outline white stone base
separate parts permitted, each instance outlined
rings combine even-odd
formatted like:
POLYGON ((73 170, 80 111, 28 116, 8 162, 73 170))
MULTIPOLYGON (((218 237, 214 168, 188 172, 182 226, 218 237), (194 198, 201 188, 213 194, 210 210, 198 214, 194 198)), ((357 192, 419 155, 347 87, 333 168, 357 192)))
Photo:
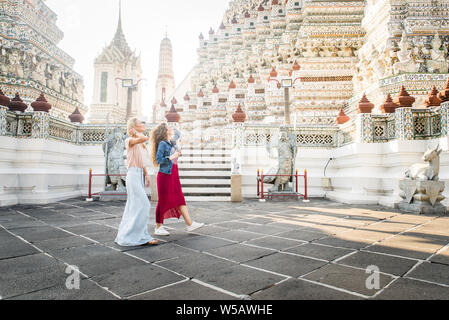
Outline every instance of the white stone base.
MULTIPOLYGON (((104 158, 101 146, 85 146, 51 140, 33 139, 20 139, 0 136, 0 206, 6 206, 18 204, 46 204, 76 197, 87 197, 88 191, 88 178, 89 168, 92 168, 94 173, 104 173, 104 158)), ((104 177, 94 177, 93 182, 93 192, 102 190, 104 177)))

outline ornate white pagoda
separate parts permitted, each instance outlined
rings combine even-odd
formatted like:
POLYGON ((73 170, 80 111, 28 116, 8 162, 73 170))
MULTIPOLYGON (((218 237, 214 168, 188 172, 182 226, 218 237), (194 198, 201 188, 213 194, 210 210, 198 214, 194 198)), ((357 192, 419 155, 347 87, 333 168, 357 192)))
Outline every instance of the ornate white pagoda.
POLYGON ((119 18, 117 29, 114 37, 110 45, 103 49, 102 53, 95 59, 94 68, 94 91, 92 103, 90 111, 89 123, 97 124, 105 123, 107 115, 109 114, 109 122, 114 123, 123 123, 130 117, 142 115, 142 93, 140 83, 142 79, 141 58, 136 53, 131 50, 127 42, 122 28, 121 9, 121 3, 120 1, 119 18))
POLYGON ((40 94, 44 93, 49 103, 53 106, 50 111, 51 115, 61 119, 68 120, 68 116, 77 108, 82 113, 87 113, 87 108, 84 104, 84 86, 82 77, 73 70, 75 60, 57 46, 63 38, 63 32, 56 26, 57 16, 42 0, 1 0, 0 5, 0 88, 6 96, 12 98, 18 93, 22 100, 28 104, 36 100, 40 94))

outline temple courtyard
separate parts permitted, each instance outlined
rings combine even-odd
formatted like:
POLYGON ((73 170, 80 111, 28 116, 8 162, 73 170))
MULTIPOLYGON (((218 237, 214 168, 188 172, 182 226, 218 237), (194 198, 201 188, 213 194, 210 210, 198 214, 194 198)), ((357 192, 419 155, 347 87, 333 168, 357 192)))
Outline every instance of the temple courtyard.
MULTIPOLYGON (((155 300, 172 299, 213 300, 244 299, 260 300, 315 299, 449 299, 449 216, 420 216, 401 213, 393 209, 374 206, 352 206, 314 198, 309 204, 298 201, 260 203, 255 200, 247 200, 242 203, 190 203, 191 215, 198 221, 207 223, 205 227, 193 233, 185 233, 183 221, 172 220, 166 221, 171 237, 160 237, 160 246, 123 248, 113 243, 124 207, 125 202, 85 202, 82 198, 46 205, 22 205, 0 209, 0 295, 2 299, 128 299, 155 300), (76 273, 72 267, 79 268, 79 287, 74 286, 76 273)), ((155 203, 153 203, 149 230, 153 231, 155 203)))

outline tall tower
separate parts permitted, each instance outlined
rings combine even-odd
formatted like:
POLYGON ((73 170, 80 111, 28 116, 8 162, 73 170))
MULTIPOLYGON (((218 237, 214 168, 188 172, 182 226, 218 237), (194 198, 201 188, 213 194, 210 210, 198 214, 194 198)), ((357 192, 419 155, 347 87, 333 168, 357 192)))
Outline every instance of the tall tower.
POLYGON ((114 37, 109 46, 103 49, 102 53, 95 59, 94 91, 89 120, 90 123, 105 123, 108 112, 110 114, 109 119, 111 123, 122 123, 132 116, 141 116, 142 112, 142 92, 138 82, 142 78, 141 58, 134 53, 130 48, 127 42, 122 28, 121 7, 121 0, 119 6, 119 15, 117 29, 114 37))
POLYGON ((160 48, 159 69, 156 85, 156 95, 155 102, 153 108, 153 122, 161 122, 165 121, 165 115, 166 111, 168 111, 167 107, 168 99, 174 93, 175 89, 175 82, 173 68, 173 51, 171 42, 168 38, 166 33, 165 38, 161 42, 160 48))

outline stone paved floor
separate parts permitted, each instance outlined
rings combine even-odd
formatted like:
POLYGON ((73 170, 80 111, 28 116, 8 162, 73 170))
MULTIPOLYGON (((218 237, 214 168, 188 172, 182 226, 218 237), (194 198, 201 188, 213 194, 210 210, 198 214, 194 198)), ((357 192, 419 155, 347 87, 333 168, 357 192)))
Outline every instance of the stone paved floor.
MULTIPOLYGON (((192 217, 208 225, 194 233, 185 233, 183 222, 169 219, 167 226, 173 235, 160 238, 161 246, 122 248, 113 243, 124 206, 122 202, 101 202, 87 203, 80 200, 70 200, 48 205, 0 208, 0 296, 4 299, 188 299, 196 300, 215 299, 449 299, 449 217, 405 215, 394 210, 373 206, 352 206, 316 199, 310 203, 294 202, 260 203, 256 201, 247 201, 241 204, 221 203, 190 203, 192 217), (82 274, 79 290, 68 290, 65 285, 67 264, 77 266, 82 274), (366 282, 368 277, 367 266, 378 266, 380 289, 367 289, 366 282)), ((151 218, 153 223, 155 206, 153 203, 151 218)))

